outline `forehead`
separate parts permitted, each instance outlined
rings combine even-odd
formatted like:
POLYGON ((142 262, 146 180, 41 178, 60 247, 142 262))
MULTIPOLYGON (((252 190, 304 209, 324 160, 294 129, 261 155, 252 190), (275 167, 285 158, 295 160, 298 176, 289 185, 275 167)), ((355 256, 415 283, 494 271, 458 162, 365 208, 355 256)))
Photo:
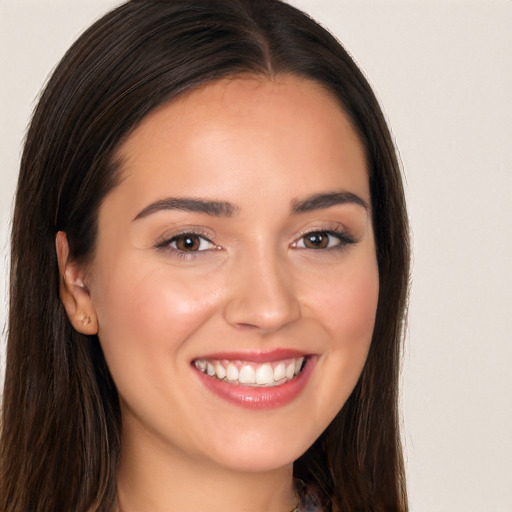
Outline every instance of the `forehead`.
POLYGON ((131 134, 120 149, 122 182, 131 182, 137 198, 150 194, 169 192, 173 195, 212 195, 220 199, 238 193, 243 186, 253 193, 257 191, 265 193, 274 188, 293 186, 293 193, 298 196, 328 189, 350 188, 369 202, 367 169, 363 146, 351 122, 335 97, 316 82, 290 75, 279 75, 274 78, 247 76, 220 80, 206 85, 185 94, 150 113, 131 134))

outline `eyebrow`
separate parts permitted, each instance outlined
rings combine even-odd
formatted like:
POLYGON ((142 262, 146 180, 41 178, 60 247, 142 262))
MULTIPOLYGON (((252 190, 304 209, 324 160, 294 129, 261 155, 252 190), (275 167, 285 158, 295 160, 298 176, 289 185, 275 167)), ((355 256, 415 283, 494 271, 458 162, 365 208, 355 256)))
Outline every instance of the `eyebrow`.
POLYGON ((155 202, 149 205, 135 216, 134 221, 148 216, 157 212, 171 210, 177 210, 204 213, 211 216, 224 217, 230 217, 238 212, 238 207, 229 202, 223 201, 210 200, 191 198, 176 198, 170 197, 155 202))
MULTIPOLYGON (((140 219, 161 211, 176 210, 203 213, 211 216, 222 217, 231 217, 239 212, 239 208, 230 202, 192 198, 185 198, 169 197, 155 202, 149 205, 136 215, 133 221, 140 219)), ((369 212, 369 207, 368 203, 358 196, 350 192, 331 192, 329 193, 322 193, 313 195, 301 200, 294 200, 292 203, 292 214, 299 214, 317 210, 326 209, 333 206, 345 204, 355 204, 360 206, 369 212)))
POLYGON ((292 213, 297 214, 304 213, 316 210, 325 209, 333 206, 345 204, 355 204, 364 208, 368 212, 370 211, 370 207, 368 203, 360 197, 353 193, 349 192, 331 192, 327 193, 322 193, 313 195, 301 200, 294 200, 292 203, 292 213))

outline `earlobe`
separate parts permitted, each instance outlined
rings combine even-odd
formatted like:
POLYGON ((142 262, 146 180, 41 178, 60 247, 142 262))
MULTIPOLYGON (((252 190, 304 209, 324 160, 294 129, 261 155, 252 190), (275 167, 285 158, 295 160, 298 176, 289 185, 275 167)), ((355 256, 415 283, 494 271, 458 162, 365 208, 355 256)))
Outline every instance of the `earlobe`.
POLYGON ((61 301, 66 311, 68 317, 71 323, 76 330, 84 334, 91 335, 97 334, 98 330, 98 322, 96 313, 91 299, 90 294, 85 282, 85 271, 81 266, 69 259, 69 246, 66 233, 60 230, 56 236, 56 249, 59 269, 60 291, 61 301))

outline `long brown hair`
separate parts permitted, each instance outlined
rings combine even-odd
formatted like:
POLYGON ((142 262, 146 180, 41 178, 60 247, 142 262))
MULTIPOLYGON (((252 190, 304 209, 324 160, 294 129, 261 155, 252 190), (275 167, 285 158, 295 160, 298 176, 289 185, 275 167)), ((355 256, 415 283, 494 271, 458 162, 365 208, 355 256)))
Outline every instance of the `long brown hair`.
POLYGON ((59 230, 67 233, 71 259, 86 262, 94 252, 98 210, 103 198, 117 183, 115 151, 139 122, 155 107, 197 86, 224 77, 247 73, 271 76, 286 72, 313 79, 335 95, 355 126, 366 149, 380 283, 380 293, 374 334, 366 365, 356 387, 340 413, 313 446, 295 463, 295 475, 321 489, 328 511, 407 511, 403 463, 399 435, 397 403, 399 366, 408 284, 409 258, 408 227, 401 176, 390 134, 375 96, 359 69, 336 39, 305 14, 278 0, 132 0, 103 17, 84 33, 62 59, 41 96, 29 129, 22 159, 13 218, 9 325, 0 453, 0 511, 27 512, 110 510, 115 500, 116 472, 120 447, 121 416, 118 397, 96 336, 85 336, 72 329, 59 298, 59 277, 54 238, 59 230))

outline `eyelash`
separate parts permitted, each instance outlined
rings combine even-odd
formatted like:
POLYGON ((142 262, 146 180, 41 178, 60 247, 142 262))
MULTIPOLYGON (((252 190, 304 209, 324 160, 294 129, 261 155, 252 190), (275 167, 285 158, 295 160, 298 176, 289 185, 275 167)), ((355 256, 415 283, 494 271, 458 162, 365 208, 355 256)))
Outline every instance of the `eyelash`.
POLYGON ((201 253, 213 250, 219 249, 219 247, 215 245, 205 233, 198 231, 186 231, 181 233, 175 234, 172 237, 163 239, 161 242, 157 243, 156 248, 169 251, 178 257, 185 259, 189 259, 197 256, 201 253), (186 237, 200 239, 200 242, 205 241, 213 246, 211 249, 203 250, 200 251, 196 250, 187 251, 176 247, 172 247, 171 244, 176 243, 180 239, 188 238, 186 237))
POLYGON ((349 245, 356 243, 356 240, 347 232, 341 229, 317 229, 315 230, 311 230, 301 234, 297 241, 292 244, 294 248, 314 250, 317 251, 339 251, 345 249, 349 245), (330 238, 335 238, 340 242, 331 247, 320 247, 316 248, 310 247, 298 247, 299 240, 303 240, 308 237, 312 237, 314 235, 328 236, 328 244, 330 238))
MULTIPOLYGON (((220 249, 220 247, 215 245, 207 235, 199 231, 188 231, 176 234, 157 243, 156 248, 168 250, 178 257, 188 259, 199 256, 202 253, 220 249), (212 248, 200 250, 189 250, 180 249, 171 245, 177 243, 178 240, 188 238, 199 239, 200 244, 204 241, 212 245, 212 248)), ((291 244, 291 247, 302 250, 306 249, 316 251, 339 251, 344 249, 349 245, 356 243, 356 241, 350 234, 343 230, 339 229, 318 229, 305 232, 300 235, 296 241, 291 244), (299 242, 307 238, 315 235, 328 236, 328 245, 333 237, 340 242, 331 247, 315 247, 298 246, 299 242)))

